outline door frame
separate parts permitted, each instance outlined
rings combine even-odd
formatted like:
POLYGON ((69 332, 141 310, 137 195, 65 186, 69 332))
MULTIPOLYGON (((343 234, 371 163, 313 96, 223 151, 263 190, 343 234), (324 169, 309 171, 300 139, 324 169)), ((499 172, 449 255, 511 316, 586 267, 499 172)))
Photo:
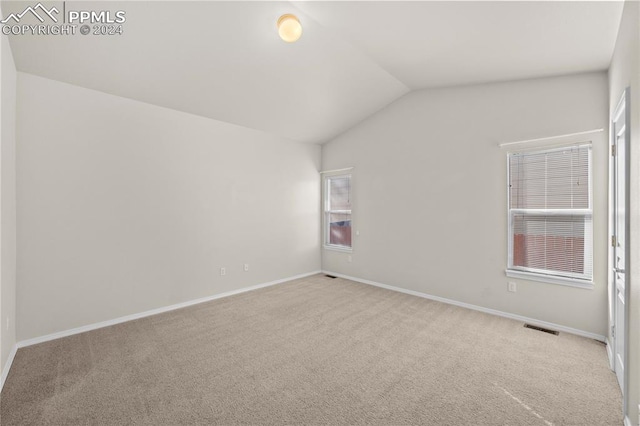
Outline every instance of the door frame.
MULTIPOLYGON (((625 271, 625 290, 624 319, 625 323, 624 332, 621 337, 616 333, 613 341, 608 341, 607 345, 610 367, 615 372, 615 355, 616 339, 620 337, 624 339, 623 344, 624 348, 623 353, 625 366, 623 374, 622 390, 623 394, 623 413, 626 417, 628 410, 628 396, 629 370, 626 366, 629 359, 629 347, 628 343, 629 335, 629 315, 628 302, 630 298, 630 273, 632 260, 630 254, 630 216, 629 211, 630 199, 630 90, 628 86, 623 93, 610 120, 610 149, 614 146, 615 138, 615 122, 624 112, 625 126, 625 160, 624 165, 626 182, 624 200, 626 214, 625 219, 625 271), (625 111, 620 111, 623 106, 625 111)), ((614 251, 611 243, 608 243, 608 264, 609 330, 608 335, 611 336, 616 316, 616 287, 614 271, 614 251)), ((615 184, 616 158, 610 150, 609 174, 609 234, 612 238, 615 234, 614 223, 615 184)))

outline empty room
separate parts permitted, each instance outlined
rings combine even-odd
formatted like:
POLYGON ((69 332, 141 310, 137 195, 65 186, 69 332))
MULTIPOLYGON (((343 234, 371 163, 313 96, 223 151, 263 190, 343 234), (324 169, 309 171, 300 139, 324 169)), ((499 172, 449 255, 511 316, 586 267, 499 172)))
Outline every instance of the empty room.
POLYGON ((640 1, 41 1, 0 1, 0 425, 441 425, 640 426, 640 1))

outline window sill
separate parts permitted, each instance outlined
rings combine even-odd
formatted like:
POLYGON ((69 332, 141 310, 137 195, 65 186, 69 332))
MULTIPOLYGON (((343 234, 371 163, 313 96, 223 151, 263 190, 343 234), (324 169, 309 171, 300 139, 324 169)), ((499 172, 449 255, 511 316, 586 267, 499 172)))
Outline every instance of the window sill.
POLYGON ((505 272, 507 277, 518 278, 528 280, 568 286, 585 289, 593 289, 594 285, 592 281, 588 281, 563 277, 552 276, 521 271, 511 270, 507 269, 505 272))
POLYGON ((329 245, 324 245, 323 248, 327 250, 342 252, 350 253, 354 250, 350 247, 339 246, 329 245))

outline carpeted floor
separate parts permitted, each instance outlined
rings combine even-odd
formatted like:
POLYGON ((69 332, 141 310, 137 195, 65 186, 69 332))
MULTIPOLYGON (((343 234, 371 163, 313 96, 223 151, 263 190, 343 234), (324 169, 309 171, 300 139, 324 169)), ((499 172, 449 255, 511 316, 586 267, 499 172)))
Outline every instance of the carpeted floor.
POLYGON ((522 323, 345 280, 319 275, 21 349, 17 354, 1 396, 1 425, 101 425, 254 424, 507 425, 622 425, 621 397, 614 374, 608 368, 605 346, 599 342, 562 333, 558 336, 524 328, 522 323))

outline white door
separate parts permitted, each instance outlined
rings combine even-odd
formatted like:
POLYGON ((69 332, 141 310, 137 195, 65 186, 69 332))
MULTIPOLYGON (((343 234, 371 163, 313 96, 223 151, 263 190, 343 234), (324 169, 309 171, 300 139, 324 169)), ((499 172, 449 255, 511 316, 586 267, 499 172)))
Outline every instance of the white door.
POLYGON ((628 91, 626 91, 616 110, 612 124, 613 186, 613 204, 612 208, 613 218, 612 254, 613 276, 613 302, 614 314, 613 335, 614 367, 619 384, 624 394, 625 388, 624 377, 625 361, 626 291, 627 241, 628 222, 627 217, 628 194, 627 181, 627 159, 629 135, 629 129, 627 125, 627 101, 628 91))

